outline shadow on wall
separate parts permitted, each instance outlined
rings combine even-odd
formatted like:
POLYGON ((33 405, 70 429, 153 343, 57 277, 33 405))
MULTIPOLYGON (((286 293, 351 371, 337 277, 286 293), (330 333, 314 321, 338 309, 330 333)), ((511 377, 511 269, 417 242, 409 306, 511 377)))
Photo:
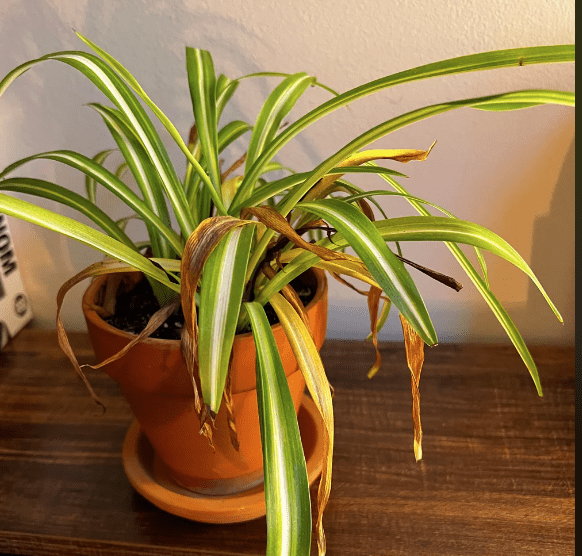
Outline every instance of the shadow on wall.
MULTIPOLYGON (((549 213, 537 219, 534 225, 532 263, 535 268, 539 268, 537 276, 541 283, 549 285, 556 282, 560 284, 552 295, 552 300, 564 318, 565 324, 564 336, 569 343, 574 343, 575 314, 574 310, 575 290, 575 247, 574 242, 575 216, 575 140, 573 140, 565 158, 556 186, 549 213), (556 276, 556 269, 562 269, 562 273, 556 276)), ((547 305, 535 286, 530 282, 528 293, 528 301, 531 315, 540 315, 539 324, 533 332, 536 340, 543 340, 545 316, 549 314, 547 305)), ((552 318, 551 313, 548 318, 552 318)))
MULTIPOLYGON (((575 271, 574 267, 575 193, 575 141, 572 140, 560 169, 551 200, 549 211, 545 214, 536 218, 533 224, 532 247, 530 266, 564 319, 564 325, 560 324, 536 286, 528 278, 527 297, 525 303, 516 304, 504 303, 506 309, 528 345, 547 343, 567 345, 574 343, 574 327, 575 323, 574 302, 574 291, 575 271)), ((467 333, 467 339, 475 338, 485 342, 498 341, 501 335, 504 342, 509 342, 499 324, 487 306, 483 302, 471 319, 472 327, 467 333)), ((534 187, 546 187, 545 183, 537 183, 534 187)), ((529 194, 534 194, 536 190, 532 188, 529 194)))

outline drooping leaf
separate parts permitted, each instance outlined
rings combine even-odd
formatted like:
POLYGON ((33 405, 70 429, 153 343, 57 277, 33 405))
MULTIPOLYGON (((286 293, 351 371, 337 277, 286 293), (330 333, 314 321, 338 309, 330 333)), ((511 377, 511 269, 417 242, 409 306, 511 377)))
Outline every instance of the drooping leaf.
POLYGON ((25 201, 0 193, 0 212, 41 226, 82 242, 114 258, 126 263, 136 270, 140 270, 178 293, 180 288, 169 280, 164 271, 156 267, 145 257, 123 243, 71 218, 67 217, 25 201))
POLYGON ((274 294, 270 301, 271 305, 276 313, 288 339, 299 366, 305 379, 308 390, 318 409, 325 425, 324 450, 324 460, 321 479, 318 490, 318 509, 316 527, 319 554, 324 555, 326 551, 326 543, 322 520, 324 511, 328 501, 331 489, 333 447, 334 443, 334 420, 332 400, 329 383, 320 357, 309 330, 296 310, 279 294, 274 294))
POLYGON ((185 323, 182 335, 181 347, 189 374, 192 380, 195 396, 195 408, 205 435, 210 439, 211 429, 207 420, 210 415, 204 403, 204 399, 200 397, 198 386, 196 382, 198 374, 198 354, 199 332, 195 299, 196 290, 205 265, 208 258, 224 236, 233 229, 253 223, 226 216, 220 216, 205 219, 189 237, 186 243, 180 264, 181 284, 181 300, 185 323))
MULTIPOLYGON (((391 302, 389 298, 385 298, 384 303, 381 310, 380 315, 378 318, 376 325, 377 332, 381 331, 387 320, 391 307, 391 302)), ((372 332, 367 336, 366 341, 371 341, 373 337, 372 332)))
MULTIPOLYGON (((345 260, 351 258, 347 255, 322 248, 304 240, 274 208, 268 207, 249 207, 244 214, 248 213, 256 217, 259 221, 267 226, 270 230, 278 232, 287 238, 296 245, 315 254, 323 260, 345 260)), ((256 250, 251 259, 249 266, 252 268, 256 250)), ((250 276, 247 271, 247 278, 250 276)))
MULTIPOLYGON (((424 161, 430 153, 436 141, 426 150, 410 149, 376 149, 360 152, 350 156, 337 165, 338 168, 346 167, 357 167, 367 162, 374 160, 393 160, 402 163, 406 163, 412 161, 424 161)), ((313 200, 325 198, 329 192, 331 186, 343 174, 328 174, 323 177, 312 189, 307 192, 303 200, 307 202, 313 200)))
POLYGON ((428 345, 433 345, 437 343, 436 333, 423 301, 414 283, 400 260, 389 250, 377 229, 361 212, 351 205, 347 204, 335 199, 327 199, 311 202, 299 203, 296 207, 308 211, 329 222, 335 229, 339 231, 363 262, 376 281, 391 300, 406 317, 414 328, 428 345))
POLYGON ((414 428, 414 453, 416 461, 422 460, 422 431, 420 417, 420 405, 419 384, 420 376, 424 360, 424 343, 404 317, 400 313, 400 318, 402 326, 405 344, 407 364, 411 374, 411 383, 413 406, 412 412, 414 428))
POLYGON ((367 299, 370 321, 370 327, 372 339, 376 355, 376 359, 373 365, 367 373, 368 378, 372 378, 377 373, 381 366, 382 358, 378 346, 377 331, 379 302, 381 297, 382 290, 379 288, 371 287, 367 295, 367 299))
MULTIPOLYGON (((493 51, 454 58, 424 65, 381 78, 352 89, 318 106, 289 126, 274 139, 263 151, 261 155, 247 172, 241 191, 234 204, 238 204, 239 199, 246 199, 262 171, 263 166, 269 162, 283 146, 303 130, 324 116, 348 104, 373 93, 396 85, 428 78, 475 71, 480 71, 505 67, 544 63, 571 62, 575 60, 575 45, 556 45, 554 46, 530 47, 493 51)), ((520 103, 537 104, 533 101, 526 99, 520 103)), ((482 106, 491 106, 483 101, 482 106)))
MULTIPOLYGON (((89 392, 93 400, 102 407, 105 408, 104 404, 95 393, 84 373, 75 356, 69 341, 61 319, 61 311, 65 296, 72 287, 85 279, 106 274, 110 276, 120 273, 134 273, 135 268, 122 261, 108 259, 90 265, 65 282, 60 288, 57 297, 57 305, 56 322, 57 336, 60 347, 71 362, 78 376, 82 380, 89 392)), ((144 337, 143 333, 127 346, 119 353, 98 365, 90 367, 97 368, 104 366, 115 358, 119 358, 131 348, 136 343, 144 337)), ((163 312, 168 313, 169 308, 164 308, 163 312)), ((152 332, 150 330, 144 332, 152 332)), ((159 321, 160 315, 157 318, 159 321)))
POLYGON ((295 410, 278 350, 269 322, 262 306, 254 301, 243 304, 248 312, 256 348, 257 395, 263 455, 267 528, 267 556, 309 556, 311 540, 311 509, 307 471, 295 410))

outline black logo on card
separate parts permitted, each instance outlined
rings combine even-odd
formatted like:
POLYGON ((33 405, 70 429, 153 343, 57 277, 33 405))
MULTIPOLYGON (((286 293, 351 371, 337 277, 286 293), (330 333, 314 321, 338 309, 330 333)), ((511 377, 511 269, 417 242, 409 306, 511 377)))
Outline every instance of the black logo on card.
POLYGON ((2 268, 2 272, 4 276, 7 276, 14 271, 17 267, 14 253, 11 247, 11 242, 6 223, 5 222, 5 216, 0 213, 0 264, 2 268))

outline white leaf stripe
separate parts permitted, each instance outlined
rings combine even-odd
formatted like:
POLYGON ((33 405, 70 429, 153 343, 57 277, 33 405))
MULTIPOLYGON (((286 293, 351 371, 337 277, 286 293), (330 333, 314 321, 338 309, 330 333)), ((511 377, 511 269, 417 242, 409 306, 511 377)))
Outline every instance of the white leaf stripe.
MULTIPOLYGON (((102 117, 114 139, 118 145, 135 180, 146 204, 169 228, 171 225, 165 202, 160 190, 152 187, 154 183, 158 185, 159 178, 153 167, 146 169, 144 165, 150 163, 146 160, 147 156, 130 127, 124 123, 122 113, 114 109, 94 103, 89 105, 96 110, 102 117)), ((153 255, 163 257, 170 257, 170 247, 165 237, 157 233, 147 220, 145 222, 152 245, 153 255)))
MULTIPOLYGON (((210 179, 201 167, 184 142, 180 134, 169 119, 149 97, 131 74, 115 59, 102 49, 80 34, 76 33, 78 37, 86 43, 90 48, 96 52, 114 68, 138 94, 159 119, 175 141, 206 186, 208 192, 212 197, 219 214, 224 215, 226 211, 219 196, 214 188, 210 179)), ((158 140, 161 153, 174 182, 176 197, 170 197, 171 193, 167 193, 171 200, 176 199, 180 201, 179 214, 176 206, 174 208, 184 236, 191 234, 183 228, 183 223, 180 217, 184 215, 193 221, 187 222, 190 227, 194 221, 192 213, 187 207, 183 190, 175 174, 174 169, 163 146, 149 120, 147 119, 154 136, 158 140)), ((125 87, 122 81, 121 86, 125 87)), ((138 104, 139 110, 142 107, 138 104)))
POLYGON ((163 197, 158 188, 151 185, 158 181, 158 175, 152 176, 152 168, 150 168, 146 153, 142 146, 138 143, 139 139, 134 135, 132 130, 123 120, 123 115, 120 111, 95 103, 89 105, 100 114, 108 125, 118 136, 113 135, 120 148, 125 148, 124 156, 132 172, 148 206, 168 225, 170 221, 163 197))
MULTIPOLYGON (((478 106, 479 104, 499 102, 508 103, 512 102, 520 104, 524 99, 534 100, 540 104, 548 103, 553 104, 573 105, 575 95, 558 91, 542 90, 527 90, 454 101, 424 107, 401 115, 384 122, 369 130, 357 137, 323 162, 312 172, 310 177, 299 187, 290 192, 281 202, 279 210, 283 216, 286 216, 299 200, 324 176, 337 164, 371 143, 395 131, 411 124, 458 108, 478 106)), ((247 175, 238 192, 246 187, 247 175)), ((233 202, 237 201, 236 195, 233 202)))
POLYGON ((296 415, 283 368, 272 332, 263 308, 256 302, 243 304, 248 311, 256 347, 257 369, 257 394, 263 451, 268 534, 267 539, 267 556, 300 555, 305 556, 309 554, 311 534, 311 515, 309 491, 306 468, 296 415))
MULTIPOLYGON (((481 278, 469 260, 457 244, 451 241, 443 242, 450 250, 490 307, 515 347, 531 375, 539 395, 542 396, 542 389, 536 365, 518 329, 507 312, 490 289, 486 281, 481 278)), ((531 277, 533 273, 515 250, 501 238, 483 228, 483 230, 493 236, 496 241, 491 241, 492 246, 489 250, 511 262, 531 277), (507 246, 509 253, 505 254, 497 246, 503 247, 507 246), (515 261, 511 259, 512 251, 518 256, 515 261), (522 261, 525 268, 521 265, 522 261)), ((385 178, 399 193, 408 196, 409 203, 424 217, 430 217, 428 210, 418 201, 409 196, 408 191, 393 179, 385 178)), ((542 293, 559 320, 563 322, 562 317, 542 288, 542 293)), ((464 223, 476 229, 481 229, 478 224, 464 223)), ((537 281, 539 289, 541 285, 537 281)))
POLYGON ((318 516, 317 525, 319 554, 325 553, 325 536, 323 532, 322 515, 328 500, 331 486, 332 462, 334 439, 334 421, 333 408, 330 388, 321 359, 309 331, 291 304, 281 295, 281 294, 277 293, 270 298, 270 303, 277 314, 285 332, 306 382, 309 391, 324 421, 326 436, 324 444, 324 458, 321 481, 318 492, 318 516))
POLYGON ((187 208, 183 191, 174 172, 168 156, 150 120, 141 106, 124 83, 107 64, 95 56, 84 52, 68 51, 50 54, 24 64, 16 68, 5 77, 0 84, 0 95, 20 75, 37 63, 48 60, 62 61, 80 71, 94 83, 111 101, 115 103, 127 117, 141 141, 144 147, 149 153, 161 177, 164 188, 172 205, 183 234, 187 237, 194 227, 192 218, 187 208))
POLYGON ((210 377, 211 394, 210 399, 211 408, 216 412, 222 396, 222 391, 218 391, 219 387, 218 383, 222 357, 229 358, 224 345, 225 323, 228 315, 229 301, 234 271, 234 260, 243 228, 236 228, 230 232, 227 240, 227 246, 223 250, 221 260, 217 261, 220 269, 218 273, 218 281, 216 289, 220 296, 215 305, 212 314, 211 338, 210 377))
POLYGON ((186 53, 188 80, 196 124, 202 152, 205 158, 212 184, 218 196, 220 196, 220 173, 218 159, 217 119, 216 108, 216 83, 212 58, 208 51, 186 47, 186 53))

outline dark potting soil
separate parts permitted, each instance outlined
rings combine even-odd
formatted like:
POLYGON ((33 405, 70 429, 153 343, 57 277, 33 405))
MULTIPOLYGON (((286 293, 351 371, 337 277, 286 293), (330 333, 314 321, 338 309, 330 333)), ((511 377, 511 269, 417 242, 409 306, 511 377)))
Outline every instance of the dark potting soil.
MULTIPOLYGON (((117 298, 114 316, 103 318, 107 323, 116 328, 137 335, 144 329, 152 315, 161 308, 148 281, 143 279, 129 292, 120 294, 117 298)), ((150 337, 155 338, 179 340, 184 323, 182 308, 180 306, 150 337)), ((312 300, 315 294, 315 288, 304 283, 301 276, 290 282, 305 307, 312 300)), ((277 315, 270 305, 266 303, 265 311, 271 325, 279 322, 277 315)), ((242 332, 250 332, 250 325, 242 332)))

